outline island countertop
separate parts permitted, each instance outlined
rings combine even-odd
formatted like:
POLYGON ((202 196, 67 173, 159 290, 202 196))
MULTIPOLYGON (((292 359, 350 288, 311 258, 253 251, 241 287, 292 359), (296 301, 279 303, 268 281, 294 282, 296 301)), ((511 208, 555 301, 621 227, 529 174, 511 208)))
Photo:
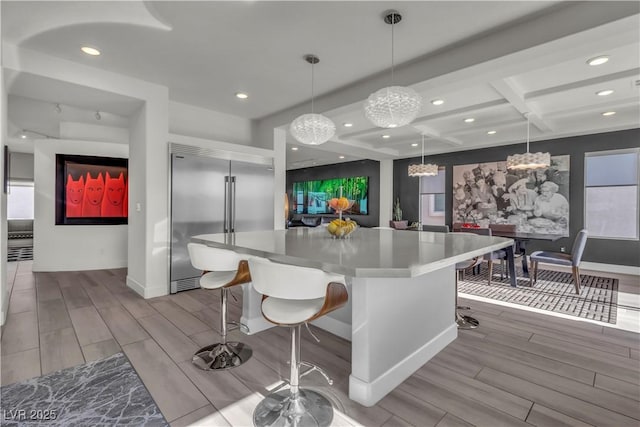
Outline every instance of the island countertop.
POLYGON ((217 247, 225 248, 250 255, 264 257, 278 262, 321 269, 325 271, 355 277, 415 277, 478 256, 513 245, 513 240, 507 238, 483 236, 467 233, 441 233, 359 228, 349 238, 341 240, 332 238, 324 227, 280 230, 209 234, 193 236, 191 241, 217 247))

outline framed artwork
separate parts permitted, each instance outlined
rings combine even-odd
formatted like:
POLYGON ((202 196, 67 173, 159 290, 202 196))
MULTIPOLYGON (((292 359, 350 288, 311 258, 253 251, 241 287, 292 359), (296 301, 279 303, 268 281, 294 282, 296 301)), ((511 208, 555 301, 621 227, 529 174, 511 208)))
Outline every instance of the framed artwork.
POLYGON ((56 225, 104 225, 127 224, 128 212, 128 160, 123 158, 100 157, 75 155, 56 154, 56 198, 55 202, 56 218, 56 225))
POLYGON ((492 223, 515 224, 517 231, 524 232, 569 236, 569 189, 570 155, 552 156, 550 168, 533 171, 508 171, 505 162, 495 162, 453 166, 453 222, 474 222, 482 226, 487 226, 492 223))

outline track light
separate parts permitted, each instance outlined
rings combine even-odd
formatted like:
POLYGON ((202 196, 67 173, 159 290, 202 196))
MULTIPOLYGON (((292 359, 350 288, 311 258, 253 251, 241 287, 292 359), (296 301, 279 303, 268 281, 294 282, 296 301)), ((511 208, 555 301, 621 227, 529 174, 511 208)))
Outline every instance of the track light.
POLYGON ((96 120, 101 120, 102 116, 101 118, 101 115, 99 111, 96 111, 95 116, 96 120))
POLYGON ((59 103, 56 103, 55 105, 55 109, 56 113, 60 114, 62 111, 62 109, 59 103))

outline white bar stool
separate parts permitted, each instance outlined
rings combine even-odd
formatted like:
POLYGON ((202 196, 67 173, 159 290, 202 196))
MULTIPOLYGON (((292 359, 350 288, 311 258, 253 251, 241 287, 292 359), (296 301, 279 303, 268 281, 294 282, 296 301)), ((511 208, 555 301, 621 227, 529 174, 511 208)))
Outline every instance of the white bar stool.
POLYGON ((221 289, 221 305, 220 309, 221 323, 221 341, 202 348, 195 353, 192 359, 192 363, 199 368, 205 370, 224 370, 239 366, 248 360, 252 354, 252 348, 240 342, 226 342, 227 329, 227 291, 230 287, 251 282, 247 260, 242 260, 242 256, 232 251, 223 249, 210 247, 202 244, 188 243, 188 250, 192 265, 197 269, 203 270, 203 274, 200 279, 200 286, 204 289, 221 289))
POLYGON ((254 425, 258 427, 275 426, 329 426, 333 418, 333 409, 328 399, 316 392, 299 387, 299 379, 312 371, 319 371, 331 386, 332 382, 323 370, 312 364, 300 361, 300 339, 301 325, 318 318, 345 305, 348 299, 348 295, 344 282, 345 278, 316 269, 276 263, 260 258, 249 258, 249 264, 254 288, 260 293, 264 295, 261 308, 264 317, 269 321, 279 326, 289 327, 291 331, 290 389, 276 392, 269 395, 256 407, 253 416, 254 425), (300 365, 309 368, 300 374, 300 365))

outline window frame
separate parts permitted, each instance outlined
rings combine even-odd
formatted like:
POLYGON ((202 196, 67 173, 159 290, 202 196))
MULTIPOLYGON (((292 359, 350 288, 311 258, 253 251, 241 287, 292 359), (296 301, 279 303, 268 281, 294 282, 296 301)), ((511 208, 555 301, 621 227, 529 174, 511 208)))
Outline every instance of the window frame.
MULTIPOLYGON (((635 223, 640 225, 640 148, 628 148, 624 149, 618 149, 589 152, 584 152, 583 189, 583 224, 586 229, 587 223, 587 188, 610 187, 627 187, 632 185, 624 185, 592 186, 587 186, 587 158, 611 155, 635 153, 637 164, 637 176, 638 182, 636 182, 636 218, 635 223)), ((612 240, 629 241, 640 241, 640 226, 637 227, 635 237, 619 237, 597 236, 588 235, 590 239, 612 240)))

